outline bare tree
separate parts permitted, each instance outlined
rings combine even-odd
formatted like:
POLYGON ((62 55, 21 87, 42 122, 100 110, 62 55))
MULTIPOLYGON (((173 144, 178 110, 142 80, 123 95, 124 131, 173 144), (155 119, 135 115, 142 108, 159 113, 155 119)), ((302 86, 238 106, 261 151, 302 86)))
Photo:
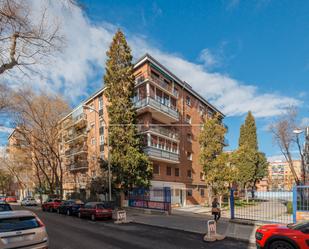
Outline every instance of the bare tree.
POLYGON ((6 85, 2 83, 0 83, 0 113, 2 113, 8 110, 11 105, 11 101, 10 100, 12 92, 10 88, 6 85))
POLYGON ((291 171, 295 182, 298 185, 302 184, 296 172, 294 167, 293 160, 291 152, 292 147, 295 145, 296 139, 296 135, 292 131, 296 129, 297 125, 296 126, 297 111, 295 107, 291 107, 287 109, 286 113, 277 120, 270 126, 270 130, 273 136, 274 141, 278 146, 279 147, 281 152, 284 156, 289 165, 291 171))
POLYGON ((63 192, 62 186, 63 180, 63 165, 60 154, 59 141, 60 131, 59 120, 70 110, 67 104, 60 96, 43 93, 37 94, 30 90, 20 90, 14 99, 15 109, 16 113, 13 118, 16 132, 24 138, 28 145, 31 152, 31 159, 36 171, 37 179, 41 186, 46 182, 51 193, 55 193, 58 189, 61 196, 63 192))
POLYGON ((0 0, 0 75, 15 67, 19 68, 23 73, 26 69, 30 69, 30 66, 42 62, 42 59, 50 55, 61 48, 63 42, 63 38, 59 31, 59 24, 54 20, 50 20, 47 14, 47 8, 42 8, 40 13, 33 13, 29 1, 19 0, 0 0))

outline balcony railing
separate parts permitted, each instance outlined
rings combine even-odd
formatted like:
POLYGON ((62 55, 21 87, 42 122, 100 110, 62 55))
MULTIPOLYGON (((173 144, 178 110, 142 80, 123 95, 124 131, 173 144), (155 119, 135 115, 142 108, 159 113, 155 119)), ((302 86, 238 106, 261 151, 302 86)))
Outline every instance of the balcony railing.
POLYGON ((63 127, 65 128, 63 129, 67 129, 75 125, 79 126, 77 127, 82 127, 87 125, 87 115, 85 113, 81 113, 81 114, 73 118, 70 119, 72 120, 66 120, 63 127))
POLYGON ((150 97, 147 97, 145 98, 135 102, 134 105, 137 109, 149 106, 158 110, 172 117, 177 120, 179 120, 179 114, 177 110, 173 107, 171 106, 167 106, 154 99, 150 97))
POLYGON ((77 170, 88 169, 88 162, 86 161, 82 161, 84 162, 74 162, 69 165, 69 170, 72 171, 77 170))
POLYGON ((171 138, 177 140, 179 140, 179 134, 176 132, 169 129, 156 124, 157 125, 142 126, 138 126, 138 131, 140 132, 144 132, 151 131, 158 134, 171 138))
POLYGON ((65 143, 70 143, 74 142, 83 141, 87 138, 87 133, 82 132, 78 132, 78 133, 67 134, 64 138, 65 143))
POLYGON ((148 146, 144 148, 144 153, 150 157, 152 157, 156 159, 166 160, 176 162, 174 163, 179 163, 179 154, 177 153, 172 152, 149 146, 148 146))
POLYGON ((77 147, 71 148, 65 151, 65 156, 71 156, 76 154, 87 153, 87 146, 83 146, 85 147, 77 147))
POLYGON ((178 98, 178 91, 174 90, 172 86, 173 85, 171 85, 167 83, 162 79, 152 76, 148 76, 142 75, 135 79, 136 84, 139 84, 147 80, 149 80, 156 85, 167 91, 174 96, 178 98))

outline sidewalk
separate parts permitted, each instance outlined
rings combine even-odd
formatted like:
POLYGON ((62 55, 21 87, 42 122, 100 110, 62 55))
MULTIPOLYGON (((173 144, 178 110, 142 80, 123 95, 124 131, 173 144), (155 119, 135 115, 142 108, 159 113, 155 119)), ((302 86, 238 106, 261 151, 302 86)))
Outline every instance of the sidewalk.
MULTIPOLYGON (((190 213, 177 210, 173 210, 172 215, 154 214, 145 214, 142 210, 136 209, 131 209, 127 211, 127 217, 131 222, 147 225, 171 229, 179 230, 189 232, 201 234, 203 235, 207 233, 207 221, 213 219, 212 215, 198 214, 190 213)), ((217 224, 217 233, 231 238, 244 241, 254 245, 255 242, 255 235, 256 225, 247 225, 230 222, 228 218, 221 218, 217 224)))

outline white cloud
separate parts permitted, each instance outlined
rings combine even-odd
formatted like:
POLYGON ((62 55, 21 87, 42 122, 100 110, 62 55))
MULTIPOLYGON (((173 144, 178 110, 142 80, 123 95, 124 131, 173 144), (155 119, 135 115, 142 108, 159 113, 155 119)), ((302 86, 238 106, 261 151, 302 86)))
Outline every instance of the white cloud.
POLYGON ((14 130, 13 129, 8 127, 2 126, 0 126, 0 133, 10 133, 14 130))
MULTIPOLYGON (((87 89, 90 88, 94 91, 102 83, 96 79, 102 78, 104 64, 106 57, 105 53, 108 48, 115 30, 114 24, 106 23, 93 24, 78 8, 72 8, 68 10, 59 5, 59 1, 30 0, 35 11, 42 3, 49 3, 49 14, 56 16, 62 24, 62 31, 66 36, 66 41, 67 47, 59 54, 47 65, 40 65, 40 70, 45 77, 34 76, 31 82, 35 82, 36 86, 54 91, 61 91, 68 98, 73 101, 79 97, 88 95, 87 89)), ((280 115, 288 106, 293 105, 299 106, 302 101, 275 93, 265 93, 253 85, 250 85, 220 73, 211 73, 201 64, 191 62, 178 55, 165 52, 158 49, 151 45, 145 37, 141 37, 135 34, 128 34, 129 40, 135 59, 147 52, 151 54, 180 78, 192 85, 195 90, 229 116, 237 116, 245 114, 249 109, 254 113, 256 117, 267 117, 275 115, 280 115)), ((20 78, 13 80, 10 77, 11 84, 21 84, 30 79, 20 78)), ((208 63, 213 63, 210 55, 208 52, 208 63)), ((11 71, 18 76, 18 71, 11 71)), ((187 46, 193 46, 193 44, 187 46)))
POLYGON ((209 50, 211 49, 206 48, 202 50, 199 57, 200 61, 206 66, 204 67, 211 67, 219 63, 218 62, 218 61, 214 54, 209 50))
POLYGON ((280 161, 285 162, 286 160, 284 156, 282 155, 272 155, 274 156, 270 156, 267 158, 268 162, 273 162, 280 161))
POLYGON ((302 118, 302 119, 300 123, 300 127, 302 128, 309 127, 309 117, 306 117, 302 118))

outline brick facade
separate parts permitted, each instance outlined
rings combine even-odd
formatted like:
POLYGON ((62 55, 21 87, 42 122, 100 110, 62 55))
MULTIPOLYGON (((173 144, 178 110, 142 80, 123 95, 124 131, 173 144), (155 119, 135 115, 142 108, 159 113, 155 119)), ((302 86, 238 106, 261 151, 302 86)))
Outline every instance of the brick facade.
MULTIPOLYGON (((199 155, 200 149, 198 139, 203 121, 216 113, 225 116, 200 96, 186 83, 180 80, 149 55, 146 55, 136 63, 134 72, 136 80, 136 86, 133 100, 138 116, 138 130, 143 136, 144 150, 154 164, 154 171, 152 185, 156 187, 167 186, 171 187, 173 204, 180 205, 201 204, 206 201, 207 193, 203 177, 202 168, 199 162, 199 155)), ((101 89, 78 107, 61 122, 63 129, 61 146, 67 166, 64 188, 66 192, 78 191, 83 190, 87 195, 87 188, 91 179, 98 174, 98 164, 96 158, 100 156, 107 158, 107 152, 106 145, 107 133, 103 120, 108 124, 107 101, 104 95, 104 89, 101 89), (70 132, 82 137, 70 141, 65 137, 70 132), (81 152, 72 150, 75 154, 68 152, 68 148, 77 148, 78 144, 81 152), (78 166, 80 158, 86 159, 82 167, 78 166), (85 109, 82 105, 87 105, 96 110, 85 109), (80 133, 77 133, 76 127, 80 127, 80 133), (77 121, 80 116, 84 121, 77 121), (77 161, 72 163, 75 156, 77 161), (68 125, 64 125, 67 121, 68 125)))

